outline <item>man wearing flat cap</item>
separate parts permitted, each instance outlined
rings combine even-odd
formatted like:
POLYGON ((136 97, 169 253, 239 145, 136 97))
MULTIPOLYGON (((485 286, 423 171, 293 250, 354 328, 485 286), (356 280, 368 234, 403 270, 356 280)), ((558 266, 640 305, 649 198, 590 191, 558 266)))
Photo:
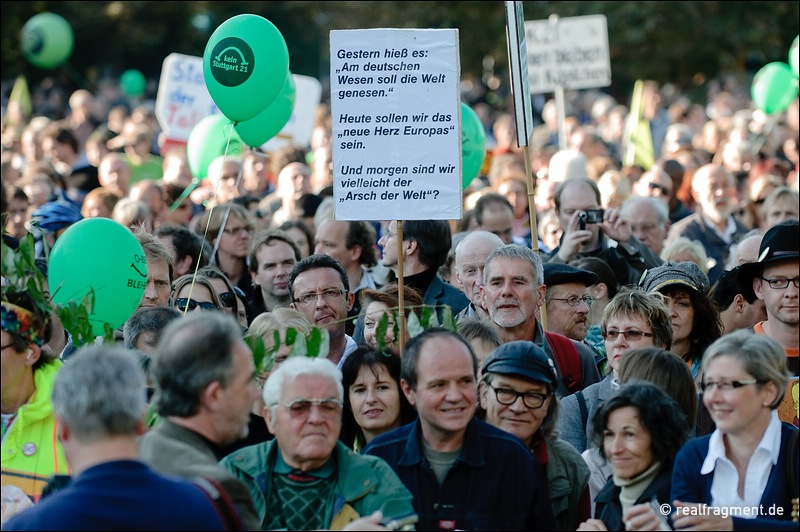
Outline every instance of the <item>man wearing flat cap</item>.
POLYGON ((597 281, 597 274, 562 263, 545 263, 543 267, 545 284, 547 288, 545 300, 547 320, 547 331, 557 333, 583 343, 590 325, 589 316, 594 299, 586 289, 597 281))
POLYGON ((547 289, 545 299, 547 322, 546 331, 564 336, 585 345, 591 350, 596 364, 600 364, 604 358, 602 354, 587 342, 584 341, 591 325, 591 312, 594 298, 589 292, 588 288, 597 282, 597 275, 593 272, 577 268, 571 265, 555 262, 543 264, 544 280, 547 289))
POLYGON ((740 265, 739 277, 742 284, 751 285, 757 297, 764 301, 768 319, 755 325, 753 329, 755 333, 769 336, 776 340, 784 347, 787 357, 787 367, 793 378, 784 403, 788 402, 786 410, 783 403, 778 409, 779 415, 783 421, 796 422, 797 412, 792 401, 792 392, 797 398, 798 377, 800 366, 798 362, 800 323, 799 289, 800 281, 800 227, 797 220, 780 223, 768 230, 762 240, 757 261, 740 265))
POLYGON ((586 462, 572 445, 559 438, 556 428, 559 406, 555 393, 557 382, 557 372, 553 362, 541 348, 532 342, 520 340, 506 343, 495 349, 482 366, 482 375, 479 387, 479 397, 485 421, 518 437, 530 448, 543 472, 549 488, 549 495, 557 530, 573 530, 590 515, 590 501, 588 482, 590 474, 586 462))

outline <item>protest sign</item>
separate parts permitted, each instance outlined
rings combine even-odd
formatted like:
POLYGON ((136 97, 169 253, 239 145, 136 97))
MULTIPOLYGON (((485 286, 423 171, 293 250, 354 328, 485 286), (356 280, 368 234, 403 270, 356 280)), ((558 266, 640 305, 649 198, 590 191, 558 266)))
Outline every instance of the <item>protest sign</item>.
POLYGON ((548 20, 526 21, 525 28, 531 93, 538 94, 553 92, 559 87, 566 89, 579 89, 605 87, 611 85, 611 74, 606 15, 589 15, 591 16, 563 17, 551 16, 548 20))
POLYGON ((332 31, 330 37, 331 63, 331 100, 333 144, 335 217, 341 220, 401 220, 460 219, 462 202, 460 117, 458 31, 454 29, 368 29, 332 31))

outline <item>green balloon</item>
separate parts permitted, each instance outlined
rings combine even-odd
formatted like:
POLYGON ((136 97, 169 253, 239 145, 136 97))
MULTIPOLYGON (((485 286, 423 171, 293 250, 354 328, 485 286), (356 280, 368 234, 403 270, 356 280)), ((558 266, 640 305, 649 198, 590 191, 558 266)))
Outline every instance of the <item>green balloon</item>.
POLYGON ((210 37, 203 54, 203 71, 205 84, 213 100, 222 113, 234 122, 241 122, 253 118, 270 105, 280 93, 289 73, 289 58, 287 45, 281 33, 269 20, 257 15, 244 14, 232 17, 221 24, 210 37))
POLYGON ((787 64, 780 62, 773 62, 766 65, 756 73, 751 86, 751 96, 756 107, 769 115, 780 113, 785 110, 798 95, 798 81, 787 64))
POLYGON ((70 56, 73 50, 74 42, 74 35, 70 25, 62 16, 52 13, 41 13, 30 18, 22 28, 21 37, 21 46, 23 55, 27 61, 38 68, 47 69, 53 69, 64 63, 70 56))
POLYGON ((188 162, 193 176, 199 179, 208 178, 208 167, 215 158, 222 155, 241 155, 244 150, 244 142, 234 128, 232 121, 221 114, 214 114, 201 119, 193 128, 187 140, 186 150, 188 162))
POLYGON ((486 155, 486 136, 484 127, 478 116, 469 106, 462 102, 461 106, 462 122, 461 129, 462 151, 462 189, 466 189, 474 179, 478 176, 486 155))
POLYGON ((788 58, 791 69, 795 77, 800 77, 799 68, 800 59, 799 55, 800 41, 800 36, 797 36, 794 40, 792 45, 790 49, 788 58))
POLYGON ((115 329, 120 327, 137 309, 143 297, 147 280, 147 271, 146 257, 142 246, 130 230, 113 220, 106 218, 86 218, 72 225, 57 239, 50 254, 48 266, 48 280, 53 301, 58 304, 81 300, 93 290, 95 301, 89 316, 94 336, 105 335, 104 323, 115 329))
POLYGON ((146 88, 146 80, 143 74, 139 71, 135 69, 131 69, 124 71, 120 78, 120 84, 122 92, 128 96, 134 97, 144 95, 146 88))
POLYGON ((235 127, 236 131, 245 143, 252 148, 259 147, 279 133, 288 122, 292 114, 294 108, 296 97, 295 83, 292 74, 290 73, 279 96, 264 110, 252 119, 237 123, 235 127))

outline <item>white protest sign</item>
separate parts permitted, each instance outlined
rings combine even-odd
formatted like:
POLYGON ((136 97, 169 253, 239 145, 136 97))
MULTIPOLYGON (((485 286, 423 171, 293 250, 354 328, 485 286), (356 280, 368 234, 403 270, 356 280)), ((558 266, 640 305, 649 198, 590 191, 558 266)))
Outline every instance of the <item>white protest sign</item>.
POLYGON ((308 76, 293 74, 295 85, 295 105, 291 116, 288 122, 276 136, 266 142, 261 148, 264 152, 273 152, 289 143, 293 143, 303 146, 309 145, 314 126, 315 116, 321 99, 322 89, 321 83, 317 79, 308 76))
POLYGON ((167 138, 183 142, 187 141, 194 126, 205 117, 219 112, 205 85, 203 74, 202 57, 173 53, 164 58, 155 107, 155 113, 160 126, 167 138))
POLYGON ((333 139, 335 218, 342 220, 448 220, 461 218, 462 192, 461 182, 460 67, 458 48, 458 29, 367 29, 363 30, 335 30, 330 33, 332 130, 333 139))
POLYGON ((584 16, 560 18, 552 15, 549 20, 525 21, 525 28, 531 93, 538 94, 553 92, 559 87, 566 89, 578 89, 604 87, 611 85, 611 74, 606 15, 584 16))

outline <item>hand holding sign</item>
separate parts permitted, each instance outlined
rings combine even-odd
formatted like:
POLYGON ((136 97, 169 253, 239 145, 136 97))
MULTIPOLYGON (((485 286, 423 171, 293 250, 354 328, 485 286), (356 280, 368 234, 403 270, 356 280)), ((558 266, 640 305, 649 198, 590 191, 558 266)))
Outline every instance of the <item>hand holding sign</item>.
POLYGON ((212 98, 223 114, 234 122, 246 121, 254 117, 269 106, 280 93, 289 74, 289 63, 288 48, 279 30, 268 19, 252 14, 244 14, 231 17, 216 29, 207 43, 203 57, 203 71, 205 83, 212 98))
POLYGON ((48 270, 48 280, 53 300, 57 305, 83 299, 91 290, 94 294, 94 305, 89 316, 94 336, 105 335, 104 324, 108 323, 112 329, 118 328, 136 311, 142 299, 147 281, 147 271, 146 257, 141 245, 131 231, 119 223, 107 218, 88 218, 73 224, 58 238, 51 252, 48 270))

